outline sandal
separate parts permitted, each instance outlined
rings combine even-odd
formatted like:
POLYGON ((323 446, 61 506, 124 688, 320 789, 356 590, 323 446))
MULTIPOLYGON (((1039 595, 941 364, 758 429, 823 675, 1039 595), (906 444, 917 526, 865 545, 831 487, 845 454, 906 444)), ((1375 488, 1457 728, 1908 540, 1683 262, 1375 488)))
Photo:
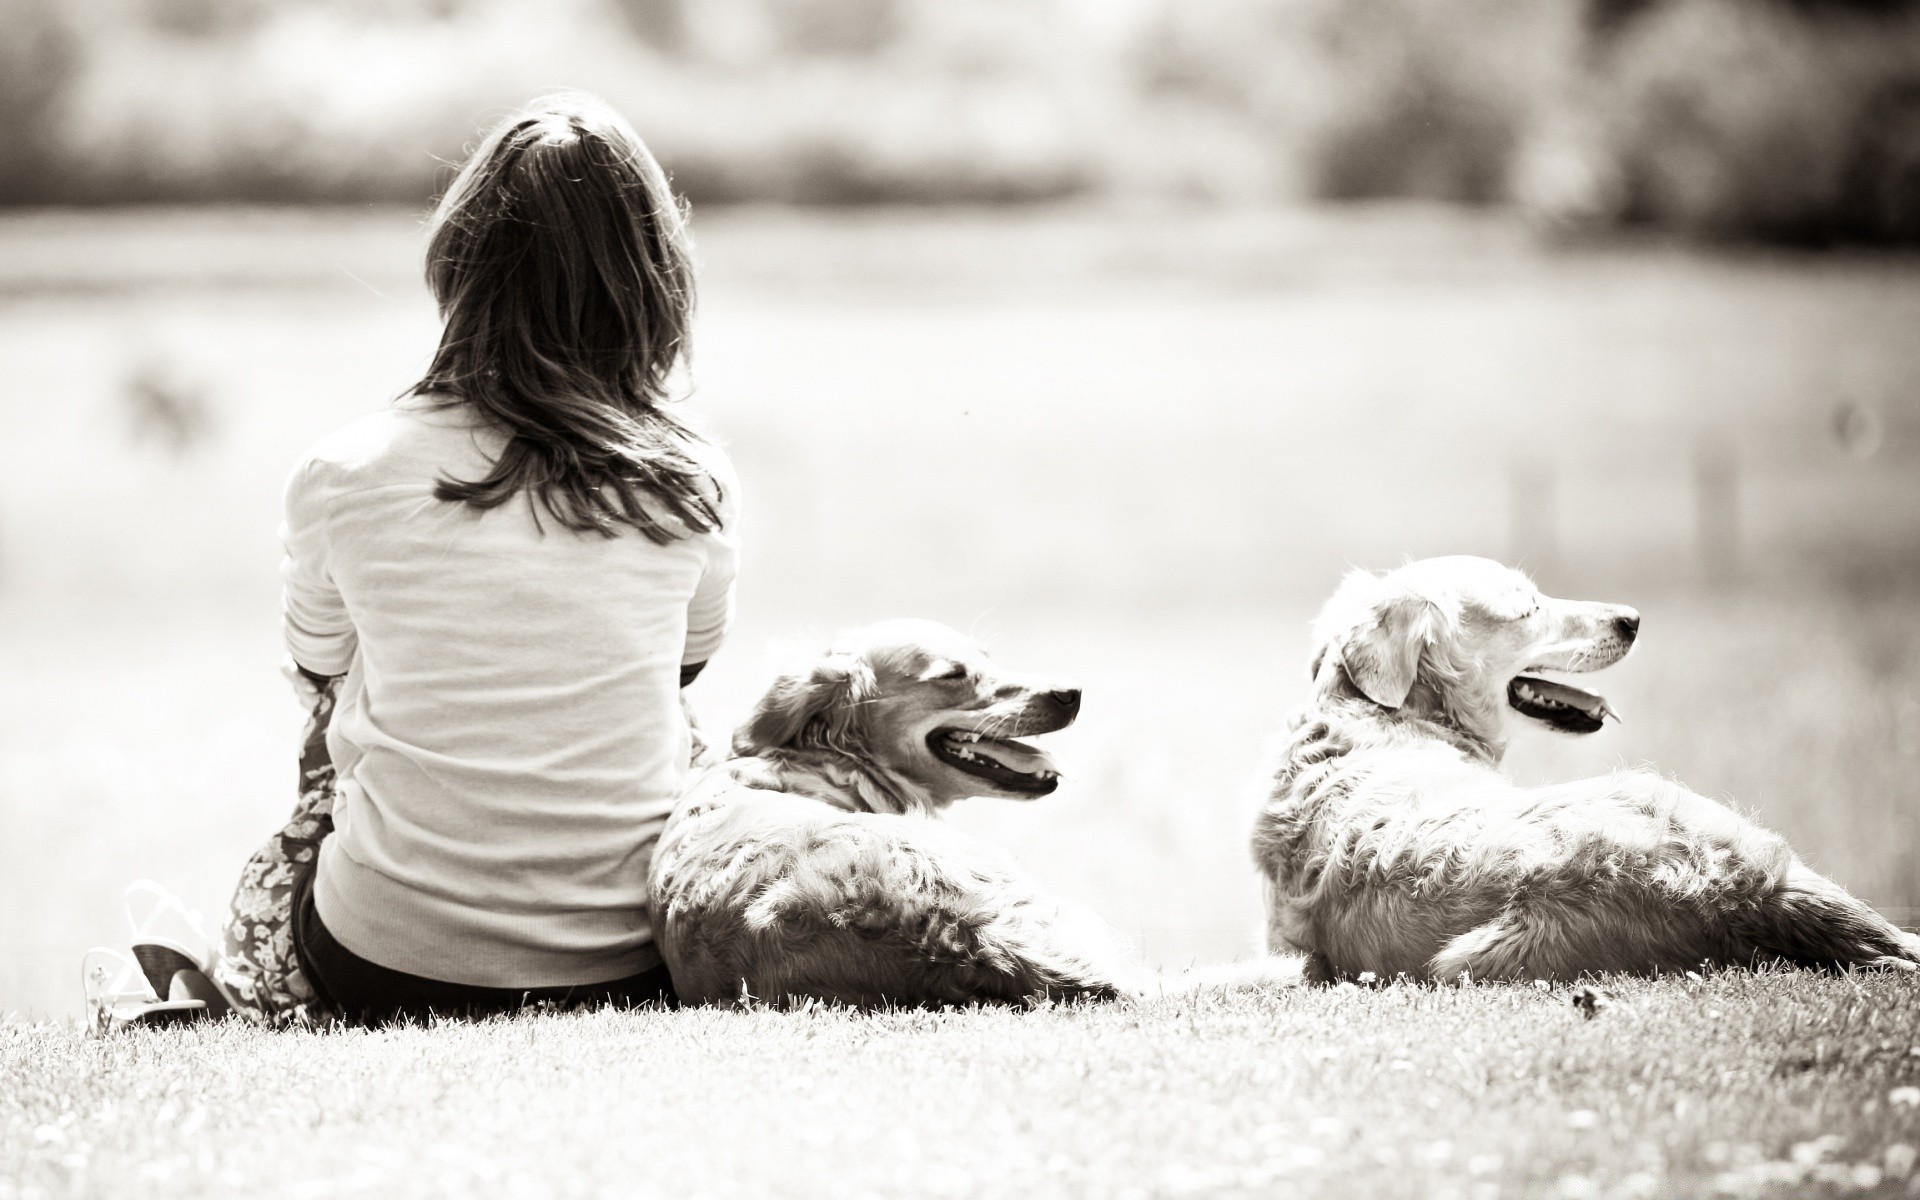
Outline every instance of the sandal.
MULTIPOLYGON (((88 1027, 96 1035, 102 1035, 135 1025, 168 1025, 204 1019, 211 1015, 206 1000, 189 998, 159 1000, 135 961, 112 949, 97 947, 87 952, 82 959, 82 983, 88 1015, 88 1027)), ((169 992, 175 991, 169 980, 169 992)))
POLYGON ((182 976, 187 979, 187 996, 201 998, 220 1015, 234 1006, 231 997, 213 980, 214 940, 206 933, 198 913, 186 907, 179 898, 154 881, 142 879, 127 886, 124 903, 132 933, 132 953, 155 996, 173 999, 182 976))

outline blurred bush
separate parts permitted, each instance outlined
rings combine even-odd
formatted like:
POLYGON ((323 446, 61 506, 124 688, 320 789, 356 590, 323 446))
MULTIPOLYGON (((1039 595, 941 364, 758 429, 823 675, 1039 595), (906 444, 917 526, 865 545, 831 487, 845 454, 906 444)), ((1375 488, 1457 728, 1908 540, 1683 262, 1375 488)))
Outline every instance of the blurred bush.
POLYGON ((543 89, 567 85, 601 92, 629 113, 695 199, 825 202, 1045 199, 1090 187, 1098 138, 1082 125, 1098 108, 1076 86, 1076 73, 1051 69, 1052 32, 1045 7, 1004 0, 950 7, 924 0, 552 0, 536 6, 505 0, 27 0, 0 0, 9 19, 0 95, 0 128, 31 133, 0 144, 0 174, 13 201, 423 200, 483 125, 543 89))
POLYGON ((1808 11, 1735 0, 1677 0, 1646 14, 1600 49, 1591 102, 1604 128, 1604 146, 1619 174, 1621 216, 1698 233, 1744 234, 1817 242, 1849 237, 1920 242, 1920 10, 1884 14, 1833 5, 1808 11))
POLYGON ((1642 221, 1707 236, 1920 241, 1920 5, 1906 0, 948 0, 347 0, 0 0, 0 202, 425 199, 481 125, 547 86, 600 91, 629 112, 694 200, 859 203, 1024 202, 1085 193, 1240 202, 1391 197, 1516 204, 1557 228, 1642 221))
POLYGON ((1477 203, 1511 201, 1556 228, 1640 221, 1697 235, 1821 241, 1856 239, 1920 242, 1920 6, 1908 0, 1278 0, 1190 0, 1166 7, 1138 46, 1133 67, 1144 93, 1234 114, 1261 130, 1261 150, 1273 160, 1261 174, 1303 196, 1326 199, 1414 196, 1477 203))
POLYGON ((0 0, 0 72, 0 204, 40 198, 46 186, 58 173, 54 109, 68 87, 78 52, 77 39, 54 5, 47 0, 0 0))
POLYGON ((1273 175, 1299 194, 1324 200, 1414 196, 1480 204, 1505 198, 1510 164, 1543 96, 1555 94, 1578 52, 1576 6, 1568 0, 1202 0, 1165 7, 1138 45, 1134 69, 1148 95, 1208 103, 1237 113, 1261 128, 1273 175))

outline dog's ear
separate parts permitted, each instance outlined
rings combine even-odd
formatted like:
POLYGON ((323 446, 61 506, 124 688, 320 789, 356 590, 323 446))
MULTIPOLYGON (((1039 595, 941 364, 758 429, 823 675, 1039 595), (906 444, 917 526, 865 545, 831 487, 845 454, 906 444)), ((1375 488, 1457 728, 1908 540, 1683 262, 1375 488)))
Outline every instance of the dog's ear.
POLYGON ((1388 709, 1398 709, 1405 703, 1417 675, 1422 651, 1433 637, 1439 615, 1435 606, 1426 597, 1403 591, 1376 602, 1357 626, 1352 627, 1337 644, 1339 660, 1351 682, 1369 699, 1388 709))
POLYGON ((732 743, 734 755, 744 757, 772 749, 806 747, 857 750, 865 733, 865 707, 872 697, 876 683, 871 667, 857 655, 833 654, 806 671, 785 674, 774 682, 747 721, 735 733, 732 743))

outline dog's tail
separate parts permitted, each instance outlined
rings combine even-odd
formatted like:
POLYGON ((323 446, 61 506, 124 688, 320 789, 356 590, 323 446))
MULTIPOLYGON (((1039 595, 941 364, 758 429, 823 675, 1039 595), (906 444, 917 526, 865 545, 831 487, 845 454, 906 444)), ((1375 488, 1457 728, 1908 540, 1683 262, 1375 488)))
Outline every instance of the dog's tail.
POLYGON ((1920 970, 1920 936, 1900 930, 1838 886, 1803 867, 1799 867, 1768 897, 1735 907, 1718 918, 1682 919, 1682 914, 1618 914, 1611 921, 1598 912, 1562 913, 1543 921, 1539 913, 1511 910, 1450 940, 1428 963, 1428 977, 1443 981, 1574 977, 1584 971, 1654 971, 1694 969, 1701 965, 1748 966, 1779 960, 1803 967, 1920 970))
POLYGON ((1425 972, 1429 978, 1444 982, 1462 982, 1470 978, 1487 979, 1525 978, 1530 974, 1526 942, 1519 922, 1509 913, 1470 929, 1450 939, 1429 961, 1425 972))
POLYGON ((944 945, 919 947, 965 979, 964 987, 1012 1001, 1112 1001, 1135 992, 1126 979, 1125 954, 1116 935, 1089 913, 1071 906, 1056 906, 1031 894, 996 909, 963 933, 951 929, 944 945))
POLYGON ((1735 935, 1755 948, 1757 957, 1783 959, 1800 965, 1832 967, 1864 966, 1920 970, 1920 936, 1899 929, 1832 881, 1798 864, 1777 893, 1733 916, 1735 935))

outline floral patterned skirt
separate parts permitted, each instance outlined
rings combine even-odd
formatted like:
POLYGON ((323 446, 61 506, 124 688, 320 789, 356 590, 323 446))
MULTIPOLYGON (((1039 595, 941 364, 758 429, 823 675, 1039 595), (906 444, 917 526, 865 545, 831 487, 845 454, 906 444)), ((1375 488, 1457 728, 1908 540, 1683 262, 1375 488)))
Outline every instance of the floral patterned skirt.
POLYGON ((212 975, 240 1016, 270 1026, 307 1025, 324 1022, 328 1017, 299 964, 293 942, 292 906, 295 881, 302 872, 311 871, 322 840, 332 831, 336 773, 326 748, 326 735, 341 679, 336 676, 319 689, 307 722, 300 760, 300 792, 291 820, 248 859, 234 894, 212 975))

